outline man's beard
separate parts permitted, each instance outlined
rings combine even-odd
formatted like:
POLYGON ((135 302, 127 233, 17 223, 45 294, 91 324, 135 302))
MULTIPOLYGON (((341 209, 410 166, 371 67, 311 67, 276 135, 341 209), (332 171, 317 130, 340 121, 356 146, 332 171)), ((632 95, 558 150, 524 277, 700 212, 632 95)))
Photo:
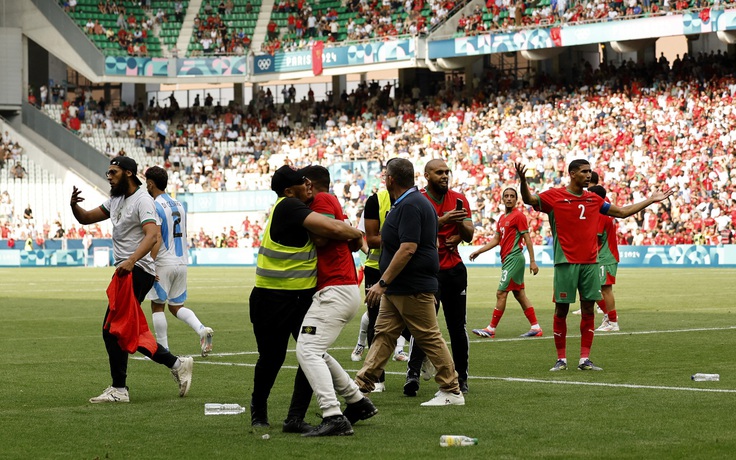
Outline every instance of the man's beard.
POLYGON ((431 187, 433 192, 438 195, 443 196, 447 193, 449 189, 449 185, 443 185, 439 183, 431 183, 431 187))
POLYGON ((115 186, 111 186, 110 194, 114 197, 123 196, 126 194, 128 187, 127 188, 128 185, 126 181, 121 181, 115 186))

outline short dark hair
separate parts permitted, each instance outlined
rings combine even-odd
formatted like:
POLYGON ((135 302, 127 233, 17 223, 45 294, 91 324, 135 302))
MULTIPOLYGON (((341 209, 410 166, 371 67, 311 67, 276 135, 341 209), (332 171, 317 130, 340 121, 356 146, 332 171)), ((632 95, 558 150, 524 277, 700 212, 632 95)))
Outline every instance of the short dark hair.
POLYGON ((311 165, 303 169, 304 176, 308 178, 312 183, 323 189, 329 189, 331 180, 330 173, 328 169, 320 165, 311 165))
POLYGON ((605 200, 606 196, 606 191, 603 186, 597 185, 595 185, 588 188, 588 191, 596 194, 605 200))
POLYGON ((386 163, 386 175, 391 176, 396 183, 401 187, 406 188, 411 188, 414 184, 414 169, 412 163, 408 160, 400 158, 393 158, 386 163))
POLYGON ((144 174, 146 179, 152 181, 159 190, 164 191, 166 190, 168 182, 168 175, 165 169, 158 166, 152 166, 147 169, 144 174))
POLYGON ((516 189, 512 187, 506 187, 502 192, 502 197, 508 189, 514 192, 515 194, 515 196, 518 200, 518 193, 516 189))
POLYGON ((591 175, 590 184, 593 185, 597 185, 599 182, 599 175, 596 171, 592 171, 591 175))
POLYGON ((568 173, 571 173, 578 170, 583 166, 588 165, 589 167, 590 163, 587 160, 583 159, 576 159, 571 162, 568 167, 568 173))

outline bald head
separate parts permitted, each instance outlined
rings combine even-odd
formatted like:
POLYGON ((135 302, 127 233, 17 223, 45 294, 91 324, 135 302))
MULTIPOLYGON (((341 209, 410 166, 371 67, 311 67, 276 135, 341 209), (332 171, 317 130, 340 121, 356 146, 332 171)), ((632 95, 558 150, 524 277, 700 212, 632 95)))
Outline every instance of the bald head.
POLYGON ((427 181, 427 189, 433 194, 437 196, 441 196, 447 193, 449 186, 449 177, 450 171, 444 160, 440 159, 432 159, 426 164, 424 177, 427 181))

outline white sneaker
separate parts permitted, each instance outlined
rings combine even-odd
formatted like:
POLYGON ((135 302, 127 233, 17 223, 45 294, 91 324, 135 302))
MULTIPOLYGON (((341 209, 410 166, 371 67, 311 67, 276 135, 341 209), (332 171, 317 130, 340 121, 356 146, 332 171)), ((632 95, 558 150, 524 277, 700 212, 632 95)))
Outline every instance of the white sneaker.
POLYGON ((170 369, 175 381, 179 384, 179 393, 180 397, 186 396, 191 386, 193 366, 193 357, 179 357, 181 364, 178 369, 170 369))
POLYGON ((201 356, 205 357, 211 352, 213 347, 212 343, 213 329, 208 327, 204 327, 200 332, 200 336, 201 356))
POLYGON ((572 314, 577 315, 581 315, 581 309, 580 309, 573 311, 572 314))
POLYGON ((440 390, 435 395, 432 399, 428 401, 421 404, 421 406, 436 406, 459 405, 464 405, 465 401, 464 397, 462 393, 458 394, 447 392, 440 390))
POLYGON ((596 306, 596 313, 599 314, 604 314, 603 310, 598 306, 596 306))
POLYGON ((351 359, 354 363, 355 362, 361 361, 363 352, 364 352, 365 348, 365 346, 357 343, 351 355, 351 359))
POLYGON ((436 368, 426 356, 425 357, 421 366, 421 375, 423 380, 427 381, 433 378, 436 373, 436 368))
POLYGON ((96 397, 90 398, 89 401, 91 403, 121 402, 126 403, 130 402, 128 388, 119 389, 111 386, 104 390, 102 394, 96 397))
POLYGON ((385 382, 376 382, 374 385, 374 390, 371 392, 376 393, 384 392, 386 391, 385 382))
POLYGON ((404 362, 409 361, 409 355, 405 352, 402 350, 394 354, 393 359, 395 361, 404 362))
POLYGON ((616 332, 621 331, 617 322, 613 322, 607 321, 602 324, 601 325, 596 331, 601 332, 616 332))

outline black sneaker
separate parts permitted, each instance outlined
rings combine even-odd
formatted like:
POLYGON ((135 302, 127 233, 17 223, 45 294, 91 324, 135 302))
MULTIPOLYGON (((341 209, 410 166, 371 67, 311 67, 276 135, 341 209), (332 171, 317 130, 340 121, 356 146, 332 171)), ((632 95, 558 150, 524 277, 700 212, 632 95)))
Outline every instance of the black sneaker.
POLYGON ((370 399, 365 397, 357 402, 351 404, 347 404, 347 406, 343 413, 343 415, 347 418, 351 425, 353 425, 361 420, 365 420, 377 414, 378 411, 370 399))
POLYGON ((459 380, 459 387, 462 394, 467 394, 469 390, 467 381, 465 380, 459 380))
POLYGON ((292 418, 284 421, 282 431, 285 433, 305 433, 310 431, 314 429, 314 427, 306 422, 302 419, 298 418, 292 418))
POLYGON ((418 377, 408 376, 405 383, 403 388, 403 392, 406 396, 413 397, 417 396, 417 394, 420 384, 418 377))
POLYGON ((304 437, 333 436, 346 436, 353 435, 354 432, 350 423, 344 415, 337 415, 335 416, 325 417, 320 425, 308 432, 301 435, 304 437))
POLYGON ((256 408, 252 402, 250 406, 251 416, 251 426, 256 427, 265 428, 270 427, 268 420, 266 408, 256 408))

